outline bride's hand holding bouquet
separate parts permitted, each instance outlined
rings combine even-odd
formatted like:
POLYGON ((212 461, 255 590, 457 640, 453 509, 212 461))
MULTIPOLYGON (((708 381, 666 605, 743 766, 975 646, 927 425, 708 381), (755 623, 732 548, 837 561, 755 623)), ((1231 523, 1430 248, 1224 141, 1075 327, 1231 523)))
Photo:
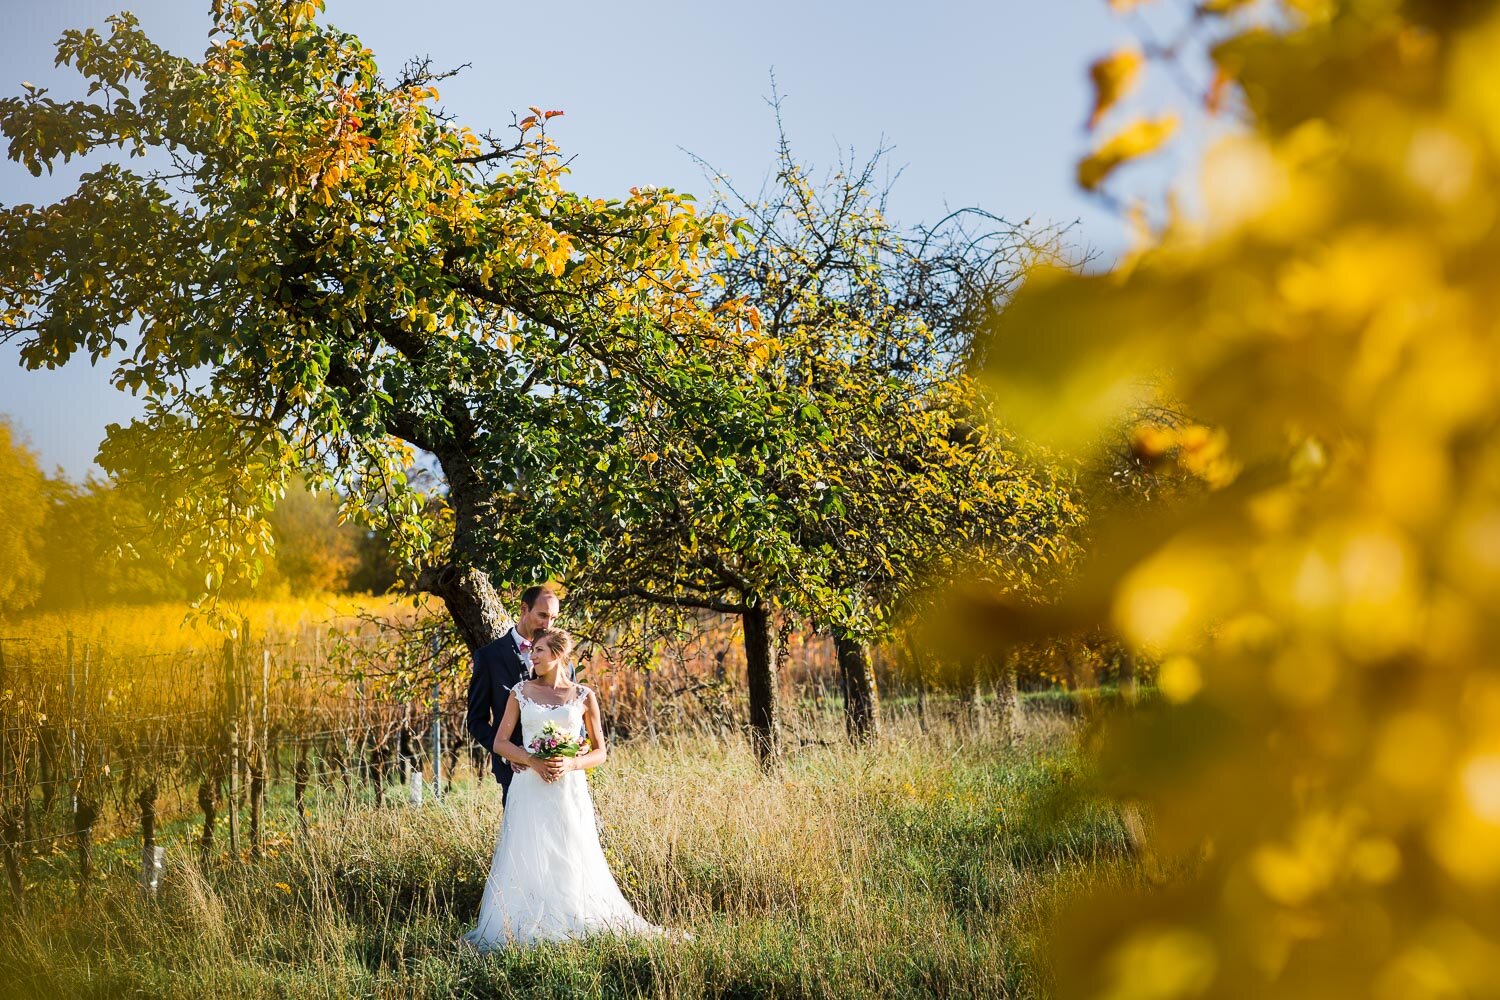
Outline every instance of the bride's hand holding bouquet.
POLYGON ((548 782, 554 781, 567 771, 573 769, 573 759, 589 752, 590 746, 587 739, 561 729, 554 722, 547 722, 528 744, 527 749, 534 761, 534 766, 540 775, 548 782))

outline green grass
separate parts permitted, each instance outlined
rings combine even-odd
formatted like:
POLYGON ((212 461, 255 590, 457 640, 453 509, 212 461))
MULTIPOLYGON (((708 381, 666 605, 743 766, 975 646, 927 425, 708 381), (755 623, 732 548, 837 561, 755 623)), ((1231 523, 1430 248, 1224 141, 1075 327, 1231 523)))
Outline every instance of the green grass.
MULTIPOLYGON (((7 997, 489 997, 729 997, 1040 996, 1048 992, 1038 936, 1057 894, 1084 880, 1137 878, 1120 823, 1110 809, 1071 798, 1076 763, 1058 722, 1039 712, 1031 735, 1019 748, 1001 747, 954 727, 938 733, 895 732, 871 751, 815 746, 792 753, 776 777, 761 777, 739 743, 669 742, 620 746, 591 778, 611 865, 628 897, 653 921, 692 930, 692 942, 591 941, 479 957, 456 943, 475 917, 498 825, 499 792, 489 783, 466 786, 437 806, 321 808, 307 837, 280 836, 259 865, 219 858, 204 871, 187 828, 168 842, 168 873, 160 900, 145 902, 131 880, 133 844, 101 848, 101 874, 86 903, 78 903, 67 863, 29 869, 28 917, 8 912, 0 929, 0 981, 7 997)), ((273 828, 291 829, 284 810, 273 815, 273 828)))
MULTIPOLYGON (((1065 717, 1083 716, 1092 710, 1118 708, 1127 703, 1121 688, 1111 683, 1096 687, 1079 689, 1052 687, 1034 691, 1022 691, 1019 696, 1023 709, 1031 713, 1046 712, 1065 717)), ((1137 690, 1135 697, 1137 702, 1147 702, 1156 698, 1156 688, 1143 684, 1137 690)))

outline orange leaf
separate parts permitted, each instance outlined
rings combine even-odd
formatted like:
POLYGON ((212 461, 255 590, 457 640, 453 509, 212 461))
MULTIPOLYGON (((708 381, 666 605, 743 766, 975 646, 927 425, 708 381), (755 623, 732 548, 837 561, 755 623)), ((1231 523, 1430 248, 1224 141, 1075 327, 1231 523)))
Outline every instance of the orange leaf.
POLYGON ((1205 108, 1211 114, 1218 114, 1222 109, 1225 96, 1233 77, 1221 66, 1216 71, 1205 98, 1205 108))

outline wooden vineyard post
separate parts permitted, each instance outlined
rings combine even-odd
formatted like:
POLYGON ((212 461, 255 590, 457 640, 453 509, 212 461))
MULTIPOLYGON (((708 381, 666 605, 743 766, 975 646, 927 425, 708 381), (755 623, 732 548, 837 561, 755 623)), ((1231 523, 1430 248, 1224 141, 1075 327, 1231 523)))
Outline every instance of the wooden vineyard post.
POLYGON ((441 684, 437 666, 441 643, 439 636, 435 632, 431 639, 432 660, 434 669, 433 702, 432 709, 432 756, 434 779, 434 797, 440 801, 442 796, 442 738, 441 715, 441 684))
POLYGON ((77 807, 78 773, 76 719, 76 682, 74 656, 74 642, 72 633, 69 629, 66 634, 66 661, 68 676, 68 748, 70 771, 70 810, 76 815, 77 807))
POLYGON ((249 781, 250 762, 255 743, 254 723, 255 717, 255 700, 249 682, 249 665, 251 661, 250 624, 247 617, 242 616, 238 633, 239 645, 235 661, 234 683, 236 711, 235 718, 237 724, 243 723, 242 730, 237 809, 240 814, 244 814, 249 781))
POLYGON ((338 778, 344 789, 343 803, 346 810, 351 809, 353 804, 352 768, 353 764, 349 739, 346 733, 342 738, 342 744, 336 736, 330 744, 329 758, 336 769, 338 778))
POLYGON ((458 774, 464 740, 461 735, 463 730, 461 721, 457 722, 450 716, 450 730, 456 735, 446 744, 446 755, 448 764, 443 776, 448 790, 452 791, 454 778, 458 774))
POLYGON ((206 776, 201 779, 198 791, 198 803, 204 815, 204 823, 200 840, 200 857, 203 867, 207 868, 211 855, 217 811, 216 794, 217 777, 206 776))
MULTIPOLYGON (((76 721, 79 715, 77 692, 72 652, 73 648, 71 631, 68 638, 71 715, 74 721, 73 738, 73 778, 72 782, 73 822, 72 832, 77 853, 78 896, 81 902, 87 896, 93 876, 92 852, 92 828, 99 811, 99 805, 92 794, 88 794, 82 786, 87 765, 76 721)), ((89 644, 83 644, 84 689, 88 687, 89 644)))
POLYGON ((262 648, 262 683, 260 701, 260 722, 258 747, 253 751, 251 779, 251 806, 252 854, 258 861, 262 856, 261 831, 265 805, 267 768, 268 758, 272 752, 268 719, 270 653, 268 648, 262 648))
POLYGON ((157 782, 153 779, 144 783, 137 798, 137 803, 140 810, 143 846, 142 851, 141 885, 143 893, 149 898, 154 898, 157 894, 163 867, 165 849, 156 845, 155 840, 157 782))
POLYGON ((75 814, 74 833, 78 854, 79 901, 86 898, 93 875, 93 870, 91 850, 92 828, 99 811, 96 803, 86 797, 75 814))
POLYGON ((305 795, 310 773, 306 743, 300 749, 294 777, 294 797, 300 832, 305 834, 307 829, 307 822, 305 804, 305 795))
POLYGON ((424 777, 419 757, 421 739, 420 731, 413 731, 414 703, 409 701, 405 704, 400 739, 400 750, 403 762, 403 776, 407 784, 408 804, 413 807, 422 805, 424 777))
POLYGON ((21 827, 15 811, 8 809, 4 816, 0 818, 0 846, 4 853, 4 862, 11 892, 18 912, 24 916, 25 912, 24 886, 21 875, 18 845, 22 838, 21 827))
POLYGON ((239 785, 240 738, 238 722, 231 722, 230 735, 230 785, 228 799, 230 848, 232 856, 238 857, 239 847, 239 809, 238 805, 239 785))
POLYGON ((240 738, 239 728, 235 648, 232 639, 225 638, 224 655, 226 683, 226 707, 229 721, 228 732, 229 754, 229 784, 228 801, 230 846, 231 856, 238 856, 239 845, 238 832, 238 810, 240 738))
MULTIPOLYGON (((3 851, 7 877, 18 912, 25 915, 23 885, 20 871, 19 844, 23 839, 24 805, 13 805, 9 800, 0 802, 0 847, 3 851)), ((10 738, 4 717, 0 715, 0 779, 10 781, 11 755, 10 738)), ((18 766, 16 775, 18 799, 23 803, 29 800, 29 792, 23 766, 18 766)), ((0 640, 0 691, 6 691, 6 665, 4 651, 4 642, 0 640)), ((21 739, 17 731, 16 743, 21 739)))
POLYGON ((420 767, 413 767, 415 755, 412 744, 413 736, 411 727, 412 705, 409 701, 404 705, 398 745, 399 774, 402 783, 407 789, 409 805, 421 805, 421 787, 422 779, 420 767))
MULTIPOLYGON (((28 736, 23 730, 18 713, 13 727, 7 724, 4 717, 0 714, 0 785, 11 784, 14 795, 0 798, 0 824, 15 824, 15 833, 4 838, 7 870, 14 889, 19 886, 19 865, 25 854, 25 842, 35 838, 31 789, 33 773, 40 763, 43 733, 39 730, 28 736), (11 871, 12 862, 16 870, 11 871)), ((0 637, 0 693, 11 689, 5 651, 5 639, 0 637)))
POLYGON ((404 707, 400 744, 403 762, 403 775, 407 784, 408 804, 415 807, 422 805, 424 777, 419 757, 419 750, 421 739, 419 731, 413 732, 414 704, 409 700, 404 707))
POLYGON ((384 807, 387 749, 383 746, 376 746, 371 749, 370 754, 371 761, 370 766, 373 776, 374 796, 377 809, 384 807))
MULTIPOLYGON (((715 653, 715 675, 717 691, 722 699, 727 683, 727 675, 726 660, 731 646, 727 643, 715 653)), ((733 727, 727 713, 723 711, 716 711, 717 731, 721 737, 728 736, 733 727)))
POLYGON ((265 778, 264 757, 263 751, 252 748, 250 763, 250 848, 252 858, 259 861, 262 857, 261 834, 265 778))
POLYGON ((657 740, 657 736, 655 724, 654 697, 654 668, 648 666, 645 671, 644 688, 645 714, 648 739, 654 744, 657 740))

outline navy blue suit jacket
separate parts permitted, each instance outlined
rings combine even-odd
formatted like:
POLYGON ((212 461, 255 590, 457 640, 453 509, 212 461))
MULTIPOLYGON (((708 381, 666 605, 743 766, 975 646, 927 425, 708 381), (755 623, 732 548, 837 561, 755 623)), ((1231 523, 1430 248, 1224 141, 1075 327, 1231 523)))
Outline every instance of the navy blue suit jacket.
MULTIPOLYGON (((493 752, 497 732, 511 688, 527 675, 527 669, 516 643, 514 631, 508 631, 504 636, 478 649, 474 655, 474 671, 470 682, 467 701, 466 726, 471 736, 490 753, 492 770, 497 781, 507 790, 513 774, 508 762, 493 752)), ((511 742, 521 746, 521 732, 519 721, 514 731, 505 737, 511 742)))

